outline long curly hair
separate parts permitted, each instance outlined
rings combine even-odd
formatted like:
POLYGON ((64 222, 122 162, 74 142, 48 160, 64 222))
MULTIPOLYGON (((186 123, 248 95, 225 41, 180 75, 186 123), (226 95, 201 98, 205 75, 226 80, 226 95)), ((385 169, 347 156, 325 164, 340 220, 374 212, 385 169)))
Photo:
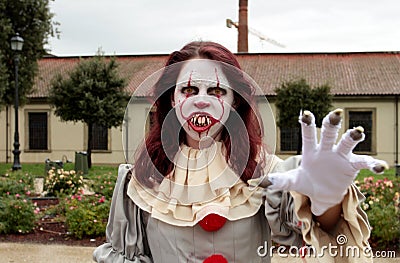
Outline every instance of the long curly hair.
POLYGON ((154 106, 155 110, 152 115, 152 124, 143 145, 139 149, 135 158, 134 174, 139 182, 148 187, 153 187, 155 183, 159 183, 174 169, 174 164, 171 160, 179 150, 179 145, 185 142, 185 132, 174 113, 171 101, 181 66, 179 62, 197 58, 214 60, 228 64, 229 68, 233 68, 238 70, 223 70, 234 92, 234 107, 237 114, 230 114, 221 132, 221 140, 226 150, 226 160, 232 169, 239 174, 241 179, 245 182, 251 178, 260 176, 263 163, 260 152, 262 144, 263 131, 254 98, 255 89, 244 77, 235 55, 222 45, 213 42, 195 41, 184 46, 181 50, 171 53, 166 63, 163 73, 153 89, 154 106), (249 149, 246 153, 243 149, 249 149), (167 67, 174 64, 174 67, 167 67))

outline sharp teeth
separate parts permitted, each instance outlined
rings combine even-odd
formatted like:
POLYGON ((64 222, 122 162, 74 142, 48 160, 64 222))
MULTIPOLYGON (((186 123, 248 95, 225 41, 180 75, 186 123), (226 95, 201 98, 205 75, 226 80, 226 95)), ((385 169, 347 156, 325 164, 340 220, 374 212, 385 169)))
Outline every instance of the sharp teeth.
POLYGON ((194 124, 196 126, 200 127, 204 127, 210 125, 211 125, 212 122, 210 117, 209 116, 199 115, 201 114, 196 114, 190 118, 190 122, 194 124))

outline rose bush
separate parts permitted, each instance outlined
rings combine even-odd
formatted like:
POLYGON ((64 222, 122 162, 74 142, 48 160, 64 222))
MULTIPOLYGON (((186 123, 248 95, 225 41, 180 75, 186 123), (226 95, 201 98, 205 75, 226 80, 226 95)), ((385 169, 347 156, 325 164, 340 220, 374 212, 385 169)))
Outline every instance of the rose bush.
POLYGON ((8 174, 8 173, 1 176, 3 177, 0 177, 0 196, 4 196, 23 195, 28 192, 29 193, 33 192, 33 185, 34 177, 29 174, 16 174, 12 173, 8 174))
POLYGON ((105 196, 101 196, 97 194, 89 196, 85 195, 77 194, 66 199, 65 204, 65 211, 66 223, 68 230, 72 236, 81 239, 84 237, 91 237, 104 236, 107 223, 109 208, 110 210, 110 200, 105 198, 105 196))
POLYGON ((75 194, 82 190, 84 184, 83 177, 77 173, 73 170, 68 171, 63 169, 57 169, 53 168, 49 170, 45 180, 44 188, 47 193, 47 196, 55 196, 75 194))
POLYGON ((108 173, 100 174, 93 177, 90 181, 90 186, 91 190, 98 194, 102 195, 109 199, 113 198, 112 197, 115 184, 116 177, 115 173, 110 172, 108 173))
POLYGON ((31 232, 34 228, 36 219, 36 214, 38 211, 38 209, 34 203, 33 203, 24 196, 18 194, 14 195, 11 195, 0 197, 0 234, 9 234, 16 233, 23 234, 31 232))
POLYGON ((400 185, 400 179, 396 179, 390 180, 386 178, 377 180, 371 176, 369 177, 365 177, 362 182, 356 181, 355 183, 366 197, 365 201, 361 205, 361 206, 368 216, 371 227, 371 240, 372 246, 378 249, 398 248, 398 242, 400 239, 400 197, 399 193, 400 185))
POLYGON ((33 190, 33 176, 21 173, 6 173, 0 177, 0 234, 7 234, 18 233, 22 234, 31 232, 33 230, 37 212, 38 212, 37 207, 30 200, 33 190))

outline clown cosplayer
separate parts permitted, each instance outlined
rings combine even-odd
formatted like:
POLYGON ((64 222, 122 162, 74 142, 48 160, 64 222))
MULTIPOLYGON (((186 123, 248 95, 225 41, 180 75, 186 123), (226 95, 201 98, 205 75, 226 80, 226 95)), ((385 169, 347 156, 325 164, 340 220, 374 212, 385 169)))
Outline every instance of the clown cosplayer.
POLYGON ((224 47, 212 42, 192 42, 169 56, 166 66, 149 89, 154 102, 153 122, 143 144, 129 163, 120 165, 106 232, 107 242, 95 249, 93 258, 97 262, 270 262, 272 254, 265 252, 271 250, 274 240, 277 244, 299 247, 306 245, 312 247, 320 262, 372 262, 371 256, 363 252, 368 250, 369 226, 365 213, 358 207, 363 196, 352 183, 359 170, 366 168, 380 174, 387 167, 386 163, 368 156, 356 155, 352 153, 353 148, 364 139, 363 129, 359 127, 347 131, 336 145, 342 112, 339 108, 324 117, 319 141, 313 114, 305 109, 298 117, 302 127, 303 154, 284 161, 272 154, 265 142, 264 129, 256 102, 257 89, 255 83, 242 71, 234 55, 224 47), (337 239, 339 235, 347 237, 346 244, 358 248, 362 253, 356 256, 324 254, 324 247, 342 245, 337 239))

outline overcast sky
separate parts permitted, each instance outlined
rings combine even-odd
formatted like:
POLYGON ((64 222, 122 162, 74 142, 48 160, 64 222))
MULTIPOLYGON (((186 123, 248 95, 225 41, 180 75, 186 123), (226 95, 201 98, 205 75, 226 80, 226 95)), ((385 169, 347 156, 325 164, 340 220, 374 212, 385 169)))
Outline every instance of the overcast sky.
MULTIPOLYGON (((233 52, 237 52, 237 29, 226 27, 226 18, 238 21, 238 0, 67 0, 55 0, 51 5, 51 10, 55 15, 54 20, 60 23, 60 39, 52 38, 48 47, 51 53, 60 56, 69 56, 92 55, 100 48, 107 54, 127 55, 142 54, 167 54, 180 48, 189 41, 198 40, 209 40, 221 43, 233 52)), ((396 51, 400 51, 400 0, 395 0, 248 0, 248 20, 249 28, 259 32, 259 34, 283 44, 287 47, 281 48, 260 39, 257 35, 249 34, 249 52, 275 53, 310 52, 396 51)))

